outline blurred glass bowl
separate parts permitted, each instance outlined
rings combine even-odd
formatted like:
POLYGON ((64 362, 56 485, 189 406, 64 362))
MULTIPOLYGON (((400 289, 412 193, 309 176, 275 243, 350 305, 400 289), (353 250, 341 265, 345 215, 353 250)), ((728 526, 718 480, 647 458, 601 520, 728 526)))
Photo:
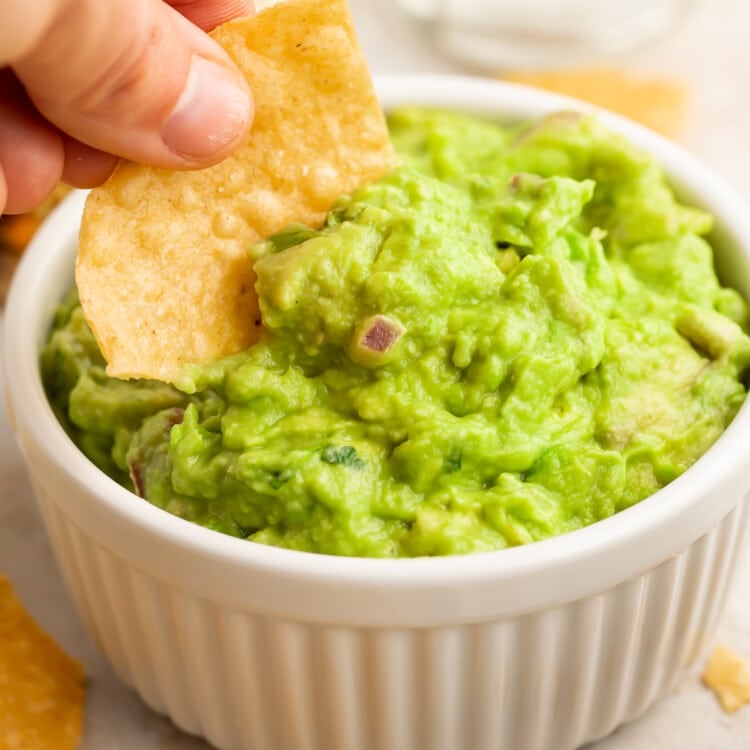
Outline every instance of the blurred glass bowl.
POLYGON ((695 0, 534 0, 391 0, 419 23, 442 51, 454 58, 476 67, 495 70, 506 68, 535 68, 580 65, 613 60, 648 42, 657 40, 689 12, 695 0))

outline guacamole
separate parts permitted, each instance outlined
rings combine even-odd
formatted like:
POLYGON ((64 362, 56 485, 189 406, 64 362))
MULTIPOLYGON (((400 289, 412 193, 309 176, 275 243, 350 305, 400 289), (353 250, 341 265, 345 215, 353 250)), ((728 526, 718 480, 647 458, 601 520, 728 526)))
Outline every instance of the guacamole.
POLYGON ((530 125, 507 127, 454 113, 406 107, 389 115, 390 130, 404 164, 382 179, 338 200, 322 227, 293 226, 248 249, 254 259, 264 334, 251 349, 208 365, 186 367, 175 387, 157 382, 112 380, 104 375, 104 363, 74 297, 60 308, 41 358, 45 386, 58 416, 82 451, 103 470, 150 503, 209 528, 260 543, 330 554, 385 557, 459 554, 498 549, 543 539, 594 523, 644 499, 685 471, 721 434, 746 397, 750 358, 747 305, 736 292, 719 284, 707 235, 712 217, 678 202, 656 163, 588 116, 562 112, 530 125))

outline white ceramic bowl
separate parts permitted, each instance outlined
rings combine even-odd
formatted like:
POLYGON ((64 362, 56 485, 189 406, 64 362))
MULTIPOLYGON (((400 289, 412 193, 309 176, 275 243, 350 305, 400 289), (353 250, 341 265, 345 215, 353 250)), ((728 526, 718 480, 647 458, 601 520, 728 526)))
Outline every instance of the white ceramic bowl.
MULTIPOLYGON (((54 549, 83 620, 123 681, 135 688, 150 706, 223 749, 241 750, 566 750, 605 735, 646 709, 701 652, 714 627, 735 571, 748 524, 750 403, 746 403, 726 433, 685 475, 637 506, 580 531, 524 547, 464 557, 385 560, 338 558, 255 545, 193 525, 137 499, 92 466, 67 437, 48 406, 40 380, 37 352, 48 330, 53 307, 70 285, 83 195, 72 196, 38 232, 18 272, 6 310, 5 356, 10 409, 54 549)), ((690 156, 654 134, 621 119, 605 115, 606 122, 661 161, 682 195, 716 214, 720 269, 725 280, 750 297, 750 222, 743 202, 690 156)), ((378 81, 385 107, 406 103, 440 105, 505 119, 533 118, 571 104, 569 100, 515 86, 466 78, 404 77, 378 81)))

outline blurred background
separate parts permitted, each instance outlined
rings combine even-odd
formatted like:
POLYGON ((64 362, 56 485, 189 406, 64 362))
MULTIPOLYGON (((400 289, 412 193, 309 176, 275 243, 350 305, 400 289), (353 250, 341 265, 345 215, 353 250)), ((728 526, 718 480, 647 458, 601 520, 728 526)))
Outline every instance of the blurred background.
POLYGON ((374 74, 418 72, 467 73, 520 79, 581 96, 645 121, 686 146, 734 185, 750 202, 750 183, 745 174, 750 153, 746 134, 750 132, 750 2, 744 0, 385 0, 350 0, 360 39, 374 74))

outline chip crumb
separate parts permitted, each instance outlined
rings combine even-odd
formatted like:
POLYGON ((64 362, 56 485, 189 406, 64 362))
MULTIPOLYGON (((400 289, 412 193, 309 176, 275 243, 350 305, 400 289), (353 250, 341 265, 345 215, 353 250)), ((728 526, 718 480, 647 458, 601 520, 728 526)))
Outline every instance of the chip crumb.
POLYGON ((580 68, 572 69, 504 73, 501 77, 508 81, 537 87, 574 97, 626 116, 671 138, 678 137, 683 128, 688 109, 688 95, 685 86, 671 79, 614 68, 580 68))
POLYGON ((85 690, 85 676, 82 666, 66 654, 32 619, 16 596, 9 580, 0 573, 0 750, 74 750, 79 744, 82 732, 85 690))
POLYGON ((725 712, 733 713, 746 704, 750 702, 750 661, 726 646, 720 644, 715 647, 710 656, 702 678, 705 685, 715 693, 725 712))

